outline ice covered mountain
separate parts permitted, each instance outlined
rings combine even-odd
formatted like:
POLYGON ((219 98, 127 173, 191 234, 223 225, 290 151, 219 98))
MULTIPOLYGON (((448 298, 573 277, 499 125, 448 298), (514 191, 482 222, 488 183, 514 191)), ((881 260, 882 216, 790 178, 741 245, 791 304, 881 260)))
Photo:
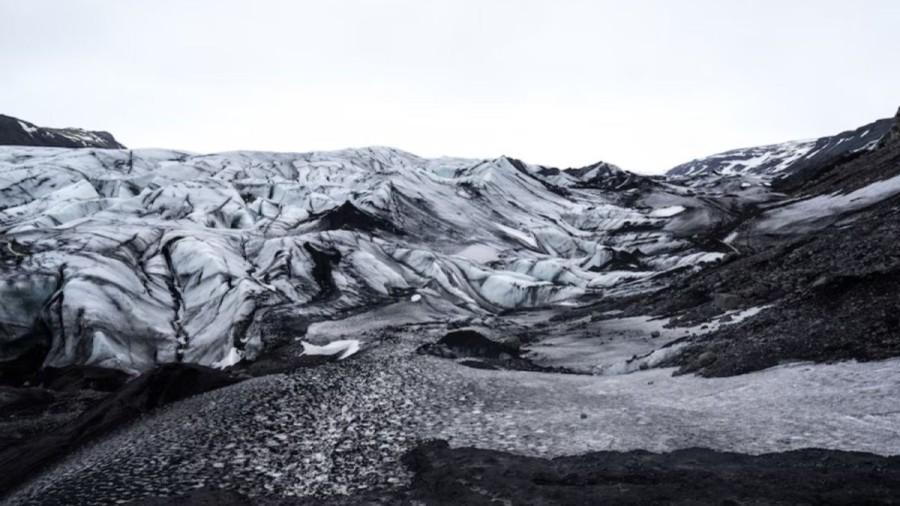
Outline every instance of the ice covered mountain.
POLYGON ((76 149, 13 146, 0 148, 0 295, 0 361, 31 360, 42 366, 94 365, 138 372, 162 363, 183 362, 226 367, 298 338, 311 323, 347 316, 401 300, 413 300, 430 311, 430 318, 445 321, 472 319, 514 311, 576 305, 586 301, 655 291, 666 286, 673 274, 699 270, 727 256, 764 247, 772 237, 801 235, 894 195, 894 179, 864 180, 841 196, 821 184, 797 198, 788 187, 770 187, 772 171, 794 171, 799 163, 830 167, 820 158, 845 147, 870 150, 891 126, 881 120, 860 130, 813 142, 801 157, 781 157, 781 165, 759 164, 741 177, 716 176, 703 167, 694 178, 637 176, 605 162, 567 171, 529 164, 507 157, 485 160, 450 158, 428 159, 387 147, 308 153, 236 152, 206 155, 162 150, 76 149))
POLYGON ((109 133, 101 131, 90 131, 78 128, 55 128, 39 127, 24 120, 0 114, 0 145, 38 146, 76 148, 87 147, 121 149, 126 148, 109 133))
POLYGON ((4 361, 38 352, 45 366, 94 365, 140 371, 161 363, 182 361, 222 367, 257 355, 267 346, 303 334, 295 326, 412 297, 446 319, 573 303, 585 295, 650 289, 659 273, 715 262, 725 254, 722 246, 699 241, 697 235, 736 212, 744 202, 762 199, 766 191, 748 187, 742 197, 715 201, 679 186, 634 175, 606 163, 564 172, 503 157, 491 160, 427 159, 386 147, 303 154, 243 152, 203 155, 157 150, 118 150, 0 147, 0 295, 7 303, 0 311, 0 356, 4 361))
POLYGON ((689 177, 707 174, 726 175, 748 174, 770 176, 781 176, 809 168, 831 163, 853 153, 873 149, 891 128, 892 119, 888 118, 879 120, 854 130, 812 140, 794 141, 777 144, 732 150, 687 162, 668 170, 667 175, 689 177))

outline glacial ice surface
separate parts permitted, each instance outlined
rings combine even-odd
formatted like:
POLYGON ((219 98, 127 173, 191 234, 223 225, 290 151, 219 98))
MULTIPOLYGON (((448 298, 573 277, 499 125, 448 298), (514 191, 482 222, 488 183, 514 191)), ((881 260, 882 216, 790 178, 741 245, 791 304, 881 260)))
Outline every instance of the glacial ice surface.
POLYGON ((504 157, 491 160, 427 159, 387 147, 308 153, 232 152, 206 155, 164 150, 121 150, 2 147, 0 151, 0 252, 0 298, 22 302, 0 306, 0 356, 11 358, 28 347, 34 321, 49 329, 50 351, 44 365, 89 364, 140 372, 160 363, 183 361, 222 367, 258 356, 268 342, 291 337, 270 335, 272 312, 290 307, 298 318, 318 321, 420 294, 432 304, 438 299, 472 316, 569 303, 582 295, 625 289, 662 271, 718 260, 720 253, 706 251, 686 239, 699 216, 705 224, 720 212, 703 199, 687 195, 684 188, 663 183, 643 184, 640 177, 608 164, 557 172, 504 157))

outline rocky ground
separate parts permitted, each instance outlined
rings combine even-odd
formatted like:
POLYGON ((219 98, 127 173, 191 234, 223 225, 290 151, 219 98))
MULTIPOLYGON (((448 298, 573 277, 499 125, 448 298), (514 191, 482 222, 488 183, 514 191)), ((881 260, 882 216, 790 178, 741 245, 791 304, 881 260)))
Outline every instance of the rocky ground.
MULTIPOLYGON (((403 465, 404 455, 431 439, 448 440, 453 448, 472 447, 512 453, 495 455, 508 461, 511 473, 529 473, 548 465, 525 457, 552 458, 594 451, 630 451, 640 449, 662 452, 694 447, 753 454, 811 447, 834 449, 817 455, 848 467, 836 473, 864 473, 872 461, 880 471, 866 475, 874 484, 890 477, 897 463, 880 457, 844 455, 837 450, 860 450, 885 455, 900 453, 900 412, 895 401, 900 385, 897 360, 870 364, 794 365, 728 378, 671 377, 671 369, 651 369, 626 375, 603 376, 471 368, 450 359, 419 354, 422 344, 438 340, 446 330, 429 325, 383 331, 381 340, 349 359, 252 379, 172 404, 80 449, 13 492, 4 504, 104 504, 180 496, 194 489, 229 491, 226 497, 245 498, 253 504, 290 504, 291 498, 342 503, 421 496, 426 503, 443 504, 436 499, 444 490, 423 465, 403 465)), ((633 458, 635 469, 676 468, 695 461, 691 453, 655 458, 639 452, 620 456, 626 462, 633 458)), ((482 454, 437 453, 421 448, 436 467, 473 457, 448 484, 481 467, 482 454)), ((796 473, 819 473, 786 456, 782 465, 801 467, 796 473)), ((487 496, 509 494, 508 486, 497 483, 487 496)), ((661 485, 651 493, 677 493, 676 477, 671 488, 661 485)), ((712 457, 696 466, 717 469, 720 464, 712 457)), ((692 473, 677 471, 686 485, 697 480, 692 473)), ((870 489, 870 498, 878 499, 888 484, 870 489)), ((556 484, 537 495, 556 493, 556 484)), ((673 496, 703 499, 693 493, 673 496)))
POLYGON ((891 503, 900 493, 900 457, 875 457, 865 454, 819 450, 807 450, 754 456, 701 449, 680 450, 666 454, 601 452, 553 459, 525 458, 501 452, 468 448, 451 449, 443 440, 421 446, 404 456, 404 462, 417 473, 405 496, 410 504, 515 504, 519 505, 642 504, 830 504, 891 503))
MULTIPOLYGON (((859 453, 821 450, 803 450, 754 456, 701 449, 680 450, 665 454, 645 452, 599 452, 578 456, 549 459, 519 456, 503 452, 470 448, 451 448, 445 440, 421 444, 403 456, 403 463, 415 474, 410 484, 394 490, 318 500, 314 504, 340 505, 365 504, 488 505, 493 504, 546 505, 614 504, 618 505, 667 504, 689 505, 706 504, 756 504, 779 505, 821 504, 892 504, 900 493, 900 458, 875 456, 859 453)), ((131 502, 129 506, 160 506, 179 504, 244 506, 273 504, 298 505, 313 503, 302 499, 251 499, 236 492, 202 488, 176 498, 158 498, 131 502)))

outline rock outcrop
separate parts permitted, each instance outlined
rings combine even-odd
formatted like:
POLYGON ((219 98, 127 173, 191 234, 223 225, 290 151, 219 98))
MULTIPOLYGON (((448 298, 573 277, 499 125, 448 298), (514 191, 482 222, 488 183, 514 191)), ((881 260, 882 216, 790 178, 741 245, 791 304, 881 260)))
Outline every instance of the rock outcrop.
POLYGON ((897 114, 894 119, 890 130, 879 142, 878 148, 883 148, 900 143, 900 110, 899 108, 897 114))
POLYGON ((78 128, 55 128, 39 127, 26 121, 0 114, 0 145, 82 148, 125 149, 125 146, 118 142, 110 133, 102 131, 90 131, 78 128))

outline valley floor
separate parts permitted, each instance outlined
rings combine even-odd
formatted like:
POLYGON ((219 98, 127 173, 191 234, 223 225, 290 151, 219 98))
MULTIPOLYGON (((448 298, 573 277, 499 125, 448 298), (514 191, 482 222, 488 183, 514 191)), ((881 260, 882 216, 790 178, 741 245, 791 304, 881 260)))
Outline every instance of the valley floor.
POLYGON ((726 379, 671 375, 674 369, 655 369, 613 376, 474 369, 449 360, 416 353, 421 344, 435 341, 445 328, 425 325, 382 331, 359 354, 344 361, 256 378, 176 403, 74 453, 12 494, 6 505, 116 504, 158 496, 179 496, 201 487, 230 490, 251 498, 354 495, 406 486, 412 475, 400 461, 402 455, 428 439, 445 439, 453 448, 472 447, 504 451, 526 456, 555 457, 603 450, 665 452, 694 447, 754 454, 812 447, 890 455, 900 454, 900 359, 866 363, 790 364, 726 379))

